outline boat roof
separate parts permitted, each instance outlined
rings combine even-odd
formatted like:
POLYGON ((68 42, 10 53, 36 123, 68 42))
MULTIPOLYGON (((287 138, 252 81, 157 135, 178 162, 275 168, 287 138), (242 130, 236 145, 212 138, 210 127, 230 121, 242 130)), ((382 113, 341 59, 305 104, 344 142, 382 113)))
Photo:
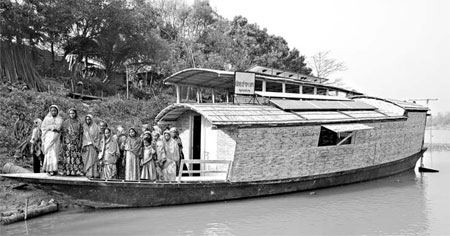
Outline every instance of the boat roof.
POLYGON ((422 105, 412 102, 404 101, 396 99, 382 98, 364 95, 357 95, 359 96, 354 96, 350 98, 354 100, 359 100, 363 102, 371 104, 377 107, 383 102, 392 104, 401 108, 405 110, 412 111, 427 111, 430 109, 422 105))
POLYGON ((306 111, 304 110, 318 111, 318 110, 322 111, 326 110, 330 111, 357 110, 376 110, 376 107, 363 102, 350 100, 344 101, 301 101, 295 100, 277 99, 273 99, 269 101, 280 109, 285 110, 299 110, 306 111))
POLYGON ((181 115, 190 110, 198 113, 202 115, 214 125, 234 125, 257 124, 271 124, 290 123, 302 121, 303 119, 292 113, 284 111, 272 106, 262 105, 254 105, 250 104, 244 105, 237 105, 231 104, 227 105, 223 104, 201 104, 182 103, 178 104, 174 104, 166 108, 159 113, 155 119, 158 122, 165 121, 167 122, 176 121, 181 115))
MULTIPOLYGON (((218 89, 228 91, 234 91, 234 84, 235 72, 200 68, 189 68, 175 73, 164 79, 164 83, 170 85, 176 85, 218 89)), ((317 82, 313 82, 316 80, 301 80, 291 77, 282 77, 256 73, 255 75, 257 79, 278 81, 316 86, 351 93, 355 95, 362 95, 362 93, 355 91, 324 84, 317 82)), ((328 100, 333 96, 326 96, 328 100)), ((284 93, 282 94, 286 95, 289 93, 284 93)), ((341 100, 344 98, 336 98, 341 100)), ((251 70, 246 72, 252 72, 251 70)))
POLYGON ((208 120, 211 124, 216 126, 231 125, 286 125, 304 123, 342 123, 377 120, 405 119, 405 110, 393 104, 388 104, 380 109, 378 107, 358 101, 289 101, 275 100, 271 102, 274 106, 270 105, 240 104, 223 104, 189 103, 182 103, 174 104, 162 110, 154 120, 160 124, 175 122, 186 112, 191 111, 198 113, 208 120))
POLYGON ((214 88, 226 90, 232 90, 234 87, 234 78, 235 74, 234 72, 217 70, 197 68, 190 68, 178 72, 164 79, 164 83, 169 84, 186 85, 188 86, 214 88))

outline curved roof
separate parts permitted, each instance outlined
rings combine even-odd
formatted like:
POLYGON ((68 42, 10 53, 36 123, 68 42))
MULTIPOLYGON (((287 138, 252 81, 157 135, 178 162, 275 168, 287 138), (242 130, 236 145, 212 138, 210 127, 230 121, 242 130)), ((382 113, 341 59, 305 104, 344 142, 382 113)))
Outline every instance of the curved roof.
POLYGON ((315 110, 310 106, 302 106, 305 104, 293 104, 297 107, 286 107, 282 104, 278 107, 267 105, 243 104, 240 105, 232 104, 180 103, 171 105, 164 109, 156 116, 155 121, 159 123, 164 122, 175 122, 186 112, 191 111, 195 112, 204 117, 214 125, 218 126, 227 125, 268 125, 272 126, 277 125, 293 125, 301 123, 343 123, 378 120, 407 119, 404 115, 405 109, 391 103, 380 100, 368 99, 369 104, 354 101, 350 101, 345 104, 340 104, 343 102, 334 102, 335 107, 331 107, 331 103, 324 104, 320 101, 309 101, 308 104, 316 106, 315 110))
POLYGON ((369 103, 370 100, 376 100, 381 101, 392 104, 396 106, 405 110, 427 111, 429 110, 428 108, 422 105, 411 102, 404 101, 393 99, 385 99, 376 97, 361 95, 363 96, 354 96, 350 98, 353 99, 359 99, 367 103, 369 103))
MULTIPOLYGON (((235 72, 209 69, 197 68, 190 68, 175 73, 163 80, 165 84, 173 85, 173 84, 207 88, 221 89, 230 91, 234 91, 234 80, 235 72)), ((256 73, 256 78, 266 80, 279 81, 283 81, 289 83, 301 84, 315 86, 323 88, 328 88, 334 90, 346 92, 357 95, 361 95, 363 93, 320 83, 308 81, 299 80, 294 78, 283 77, 268 75, 260 74, 256 73)), ((287 93, 283 93, 283 95, 292 96, 287 93)), ((325 96, 331 99, 333 99, 333 96, 325 96)), ((342 100, 343 98, 334 97, 337 99, 342 100)), ((276 96, 274 92, 271 96, 276 96)), ((303 96, 307 96, 305 93, 303 96)))
POLYGON ((168 84, 189 85, 187 86, 214 88, 218 89, 231 90, 234 88, 234 72, 216 70, 196 68, 190 68, 178 72, 164 79, 164 83, 168 84))
POLYGON ((181 115, 189 110, 195 111, 203 116, 207 119, 214 125, 235 125, 258 124, 274 124, 295 123, 300 122, 304 119, 295 114, 281 110, 275 107, 264 105, 241 105, 209 104, 189 104, 183 103, 181 104, 174 104, 166 108, 159 113, 155 119, 156 122, 165 121, 176 121, 181 115))

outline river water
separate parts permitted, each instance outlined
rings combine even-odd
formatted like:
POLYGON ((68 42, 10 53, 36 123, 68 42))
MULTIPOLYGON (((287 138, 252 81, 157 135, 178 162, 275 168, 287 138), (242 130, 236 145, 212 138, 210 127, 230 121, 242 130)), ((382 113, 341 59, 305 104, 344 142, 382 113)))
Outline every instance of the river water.
MULTIPOLYGON (((135 209, 91 210, 74 210, 53 214, 6 226, 1 226, 0 235, 202 235, 450 235, 450 151, 432 152, 427 151, 424 156, 424 163, 426 167, 438 169, 440 173, 425 173, 421 174, 416 171, 411 171, 398 175, 368 182, 320 190, 253 199, 191 205, 135 209)), ((448 140, 432 140, 438 144, 448 140)), ((450 131, 447 135, 442 135, 443 139, 450 137, 450 131)))

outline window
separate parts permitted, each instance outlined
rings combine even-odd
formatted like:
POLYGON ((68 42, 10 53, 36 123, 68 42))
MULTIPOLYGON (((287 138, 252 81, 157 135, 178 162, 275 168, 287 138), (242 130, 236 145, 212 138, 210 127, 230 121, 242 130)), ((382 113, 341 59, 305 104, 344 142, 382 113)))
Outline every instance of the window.
POLYGON ((352 143, 352 141, 353 131, 347 132, 341 132, 337 133, 333 131, 326 128, 322 127, 320 133, 318 146, 326 146, 343 145, 347 145, 352 143))
POLYGON ((342 91, 337 91, 337 96, 340 97, 347 97, 347 93, 342 91))
POLYGON ((266 81, 266 92, 282 92, 282 84, 277 82, 274 82, 266 81))
POLYGON ((299 85, 291 84, 286 83, 285 85, 286 91, 286 93, 294 93, 299 94, 299 85))
POLYGON ((317 88, 317 95, 327 95, 327 89, 323 88, 317 88))
POLYGON ((263 81, 256 79, 255 82, 255 91, 262 91, 262 89, 263 81))
POLYGON ((180 96, 181 102, 197 102, 197 92, 198 88, 194 87, 186 86, 180 86, 180 96))
POLYGON ((328 90, 328 94, 326 95, 331 96, 337 96, 337 91, 333 90, 328 90))
POLYGON ((314 87, 308 86, 303 86, 302 89, 302 93, 305 94, 314 94, 314 87))

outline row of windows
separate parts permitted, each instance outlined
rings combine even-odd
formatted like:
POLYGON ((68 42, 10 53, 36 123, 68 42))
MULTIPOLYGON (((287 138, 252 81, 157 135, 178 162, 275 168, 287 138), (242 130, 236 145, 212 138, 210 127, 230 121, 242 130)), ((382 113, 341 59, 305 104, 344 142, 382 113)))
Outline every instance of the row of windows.
MULTIPOLYGON (((286 83, 285 86, 285 92, 288 93, 301 94, 312 94, 323 95, 336 96, 338 95, 337 91, 334 91, 328 90, 324 88, 317 88, 316 90, 316 94, 314 91, 315 87, 311 86, 304 86, 306 85, 301 86, 302 91, 300 93, 300 86, 298 85, 286 83)), ((278 82, 268 81, 266 81, 266 92, 279 92, 279 93, 283 92, 283 84, 278 82)), ((255 83, 255 91, 263 91, 263 81, 261 80, 256 80, 255 83)))

